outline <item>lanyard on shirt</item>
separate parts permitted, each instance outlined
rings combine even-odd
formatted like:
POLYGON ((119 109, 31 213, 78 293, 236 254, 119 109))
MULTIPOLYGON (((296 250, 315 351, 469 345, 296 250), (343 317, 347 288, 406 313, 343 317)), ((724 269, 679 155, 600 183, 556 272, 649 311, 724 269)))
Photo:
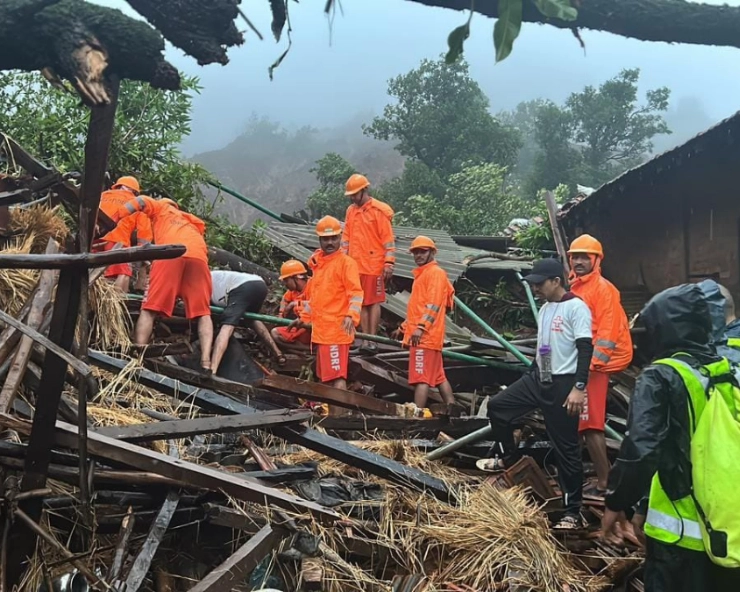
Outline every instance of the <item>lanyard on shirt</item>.
POLYGON ((549 346, 551 341, 552 329, 552 324, 556 315, 558 311, 559 306, 561 302, 559 302, 554 305, 553 311, 548 320, 545 323, 545 317, 543 313, 543 322, 541 326, 544 330, 546 328, 547 334, 547 342, 544 341, 544 331, 542 336, 540 345, 549 346))

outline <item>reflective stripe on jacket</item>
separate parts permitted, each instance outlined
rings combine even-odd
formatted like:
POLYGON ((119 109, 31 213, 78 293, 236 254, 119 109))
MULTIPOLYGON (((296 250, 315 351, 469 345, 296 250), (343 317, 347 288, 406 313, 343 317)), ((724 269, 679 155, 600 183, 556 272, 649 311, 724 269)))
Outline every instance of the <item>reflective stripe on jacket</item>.
MULTIPOLYGON (((648 508, 644 530, 646 535, 663 543, 697 551, 705 551, 698 514, 692 495, 676 500, 671 500, 660 483, 659 472, 652 478, 648 508)), ((686 362, 676 358, 665 358, 654 363, 671 366, 681 377, 689 394, 690 399, 688 424, 693 435, 698 420, 706 405, 706 391, 710 380, 686 362)))
POLYGON ((581 277, 571 278, 571 291, 583 300, 591 310, 593 322, 593 342, 594 348, 590 370, 602 372, 619 372, 627 368, 632 361, 633 351, 632 341, 626 314, 621 304, 620 293, 614 285, 601 275, 598 258, 596 258, 593 271, 581 277))
POLYGON ((286 318, 287 308, 290 303, 295 302, 296 304, 291 313, 291 317, 297 317, 300 309, 301 303, 306 297, 305 295, 306 291, 304 288, 304 291, 300 292, 292 290, 287 290, 284 294, 281 299, 279 310, 279 317, 286 318))
POLYGON ((414 281, 407 307, 407 318, 404 324, 404 345, 408 345, 411 335, 419 326, 424 329, 419 347, 434 350, 442 350, 444 345, 446 311, 451 308, 453 303, 454 289, 448 278, 447 274, 435 260, 423 266, 413 269, 414 281))
POLYGON ((395 241, 392 227, 393 209, 388 205, 371 197, 363 206, 350 205, 346 212, 344 228, 342 236, 342 250, 357 262, 359 273, 367 275, 381 276, 385 263, 395 264, 395 241))
POLYGON ((356 262, 340 251, 327 255, 318 249, 308 262, 313 274, 306 287, 305 298, 299 311, 301 320, 312 325, 312 343, 334 345, 351 344, 354 340, 354 335, 349 335, 341 328, 345 316, 350 316, 355 327, 359 324, 363 297, 363 293, 356 262))
POLYGON ((206 262, 208 261, 208 253, 207 246, 204 240, 205 226, 204 222, 195 216, 186 212, 182 212, 167 202, 159 201, 147 196, 138 196, 130 200, 116 211, 111 217, 116 224, 121 220, 138 212, 142 212, 151 220, 154 239, 158 245, 171 244, 180 244, 185 246, 187 250, 183 257, 200 259, 206 262))
MULTIPOLYGON (((125 247, 131 247, 131 235, 136 231, 138 245, 150 244, 154 239, 151 222, 145 214, 137 213, 120 221, 116 227, 101 238, 112 243, 120 243, 125 247)), ((125 189, 112 189, 102 193, 99 208, 111 219, 119 209, 134 197, 133 193, 125 189)))

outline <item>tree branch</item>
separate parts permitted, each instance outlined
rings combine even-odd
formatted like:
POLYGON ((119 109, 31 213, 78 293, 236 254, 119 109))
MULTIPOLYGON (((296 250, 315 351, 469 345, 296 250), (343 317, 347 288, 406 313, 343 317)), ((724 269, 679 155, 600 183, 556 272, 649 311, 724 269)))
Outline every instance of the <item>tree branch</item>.
MULTIPOLYGON (((579 3, 577 21, 569 22, 546 18, 538 11, 533 2, 524 0, 523 21, 552 25, 559 28, 570 29, 574 27, 610 32, 622 36, 641 40, 714 46, 740 47, 740 7, 713 5, 671 0, 584 0, 579 3)), ((427 6, 466 11, 470 9, 470 0, 406 0, 427 6)), ((477 2, 474 7, 475 12, 497 19, 499 2, 477 2)))

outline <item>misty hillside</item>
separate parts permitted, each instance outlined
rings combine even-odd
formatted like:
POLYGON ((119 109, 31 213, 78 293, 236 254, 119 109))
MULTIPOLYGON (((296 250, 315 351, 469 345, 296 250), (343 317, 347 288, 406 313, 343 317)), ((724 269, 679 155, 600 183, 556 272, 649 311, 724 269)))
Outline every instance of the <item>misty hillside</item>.
MULTIPOLYGON (((400 174, 403 168, 403 157, 393 150, 393 144, 372 139, 363 135, 360 124, 371 119, 371 115, 362 115, 334 128, 321 130, 309 127, 288 131, 280 123, 263 118, 252 117, 241 135, 221 149, 194 155, 192 159, 204 165, 224 184, 278 212, 291 214, 306 207, 306 198, 317 185, 315 177, 311 171, 317 160, 329 152, 337 152, 349 160, 376 185, 400 174)), ((238 217, 232 220, 236 223, 249 222, 258 217, 258 212, 227 195, 220 209, 226 214, 238 217)))

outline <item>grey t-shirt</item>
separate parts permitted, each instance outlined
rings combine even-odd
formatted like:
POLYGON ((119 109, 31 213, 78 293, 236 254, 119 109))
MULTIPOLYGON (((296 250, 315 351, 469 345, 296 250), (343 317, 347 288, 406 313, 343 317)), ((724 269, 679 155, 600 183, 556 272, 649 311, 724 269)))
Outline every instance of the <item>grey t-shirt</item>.
POLYGON ((582 338, 592 339, 592 317, 588 306, 579 298, 568 295, 565 299, 559 302, 546 302, 539 311, 538 324, 537 362, 540 366, 540 355, 539 350, 542 345, 549 345, 551 349, 551 366, 553 375, 575 374, 577 367, 577 355, 576 340, 582 338))

